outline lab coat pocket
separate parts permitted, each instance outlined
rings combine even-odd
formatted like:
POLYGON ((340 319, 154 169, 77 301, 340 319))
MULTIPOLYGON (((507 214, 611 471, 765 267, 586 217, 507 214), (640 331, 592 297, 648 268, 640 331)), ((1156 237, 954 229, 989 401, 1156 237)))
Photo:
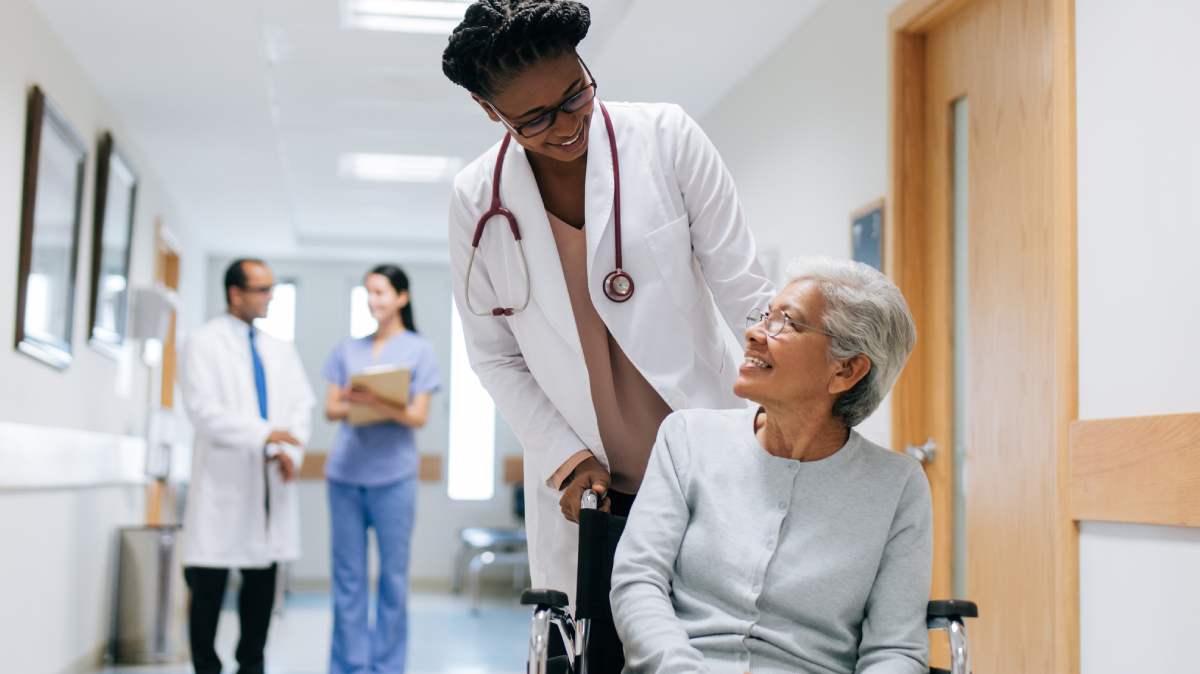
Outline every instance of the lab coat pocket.
POLYGON ((685 215, 645 235, 645 239, 658 266, 669 293, 673 300, 682 311, 686 312, 691 309, 701 295, 693 265, 694 257, 692 249, 688 215, 685 215))

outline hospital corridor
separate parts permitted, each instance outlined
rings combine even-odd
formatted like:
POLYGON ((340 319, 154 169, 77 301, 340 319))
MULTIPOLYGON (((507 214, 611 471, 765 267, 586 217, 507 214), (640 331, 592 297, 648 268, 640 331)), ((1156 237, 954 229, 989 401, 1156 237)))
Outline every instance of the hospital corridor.
POLYGON ((1200 4, 1193 0, 24 0, 0 0, 0 334, 0 670, 0 674, 1098 674, 1200 671, 1200 374, 1200 4))

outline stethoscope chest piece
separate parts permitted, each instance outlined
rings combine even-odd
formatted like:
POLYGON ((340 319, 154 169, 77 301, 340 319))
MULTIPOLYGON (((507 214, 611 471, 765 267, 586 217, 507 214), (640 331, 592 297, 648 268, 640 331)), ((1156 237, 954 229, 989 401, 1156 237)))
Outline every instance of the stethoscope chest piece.
MULTIPOLYGON (((531 280, 519 229, 515 215, 501 206, 500 190, 503 162, 512 135, 506 134, 501 144, 497 157, 492 180, 492 196, 490 208, 479 218, 471 244, 472 248, 467 267, 464 285, 464 297, 468 309, 473 315, 482 316, 511 317, 521 312, 527 307, 531 294, 531 280), (507 220, 517 244, 526 285, 524 303, 519 307, 497 307, 488 312, 477 312, 471 304, 470 291, 471 270, 488 220, 498 215, 504 216, 507 220)), ((616 269, 605 277, 603 287, 604 295, 613 302, 621 303, 630 299, 635 291, 632 277, 622 269, 621 218, 619 162, 613 125, 603 102, 597 101, 604 119, 609 142, 612 162, 614 196, 613 203, 615 258, 616 269)))
POLYGON ((606 297, 612 301, 620 303, 626 301, 632 297, 634 290, 634 284, 630 275, 619 268, 606 276, 603 283, 603 290, 606 297))

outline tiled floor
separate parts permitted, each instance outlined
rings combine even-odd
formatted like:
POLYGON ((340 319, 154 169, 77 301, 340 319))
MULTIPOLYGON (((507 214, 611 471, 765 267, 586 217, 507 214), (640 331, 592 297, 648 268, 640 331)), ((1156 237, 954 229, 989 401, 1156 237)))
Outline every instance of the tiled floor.
MULTIPOLYGON (((512 674, 525 672, 531 611, 518 604, 515 596, 485 596, 480 613, 471 614, 466 596, 420 592, 410 595, 410 611, 407 673, 412 674, 512 674)), ((286 611, 273 619, 266 653, 268 674, 326 674, 328 669, 332 616, 329 594, 295 593, 288 598, 286 611)), ((233 654, 238 635, 236 611, 224 610, 218 629, 218 651, 229 673, 237 669, 233 654)), ((169 665, 118 667, 102 670, 102 674, 189 674, 192 670, 188 662, 169 665)))

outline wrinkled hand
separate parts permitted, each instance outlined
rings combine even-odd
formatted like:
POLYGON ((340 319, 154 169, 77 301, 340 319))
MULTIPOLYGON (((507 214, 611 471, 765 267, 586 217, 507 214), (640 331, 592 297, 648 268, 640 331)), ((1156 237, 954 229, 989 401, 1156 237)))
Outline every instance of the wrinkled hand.
POLYGON ((282 479, 284 483, 288 483, 295 479, 297 473, 295 464, 289 455, 282 451, 270 459, 277 462, 279 467, 282 479))
POLYGON ((564 483, 565 487, 560 502, 561 512, 568 521, 578 523, 581 501, 584 491, 589 488, 596 492, 601 501, 599 509, 604 512, 611 512, 611 504, 605 495, 611 483, 611 475, 603 467, 595 457, 589 457, 576 466, 573 472, 564 483))
POLYGON ((286 443, 295 446, 299 446, 303 443, 289 433, 287 430, 273 430, 267 439, 266 444, 277 444, 286 443))

